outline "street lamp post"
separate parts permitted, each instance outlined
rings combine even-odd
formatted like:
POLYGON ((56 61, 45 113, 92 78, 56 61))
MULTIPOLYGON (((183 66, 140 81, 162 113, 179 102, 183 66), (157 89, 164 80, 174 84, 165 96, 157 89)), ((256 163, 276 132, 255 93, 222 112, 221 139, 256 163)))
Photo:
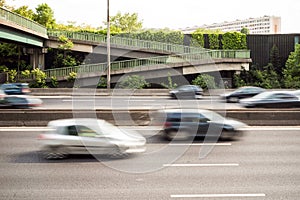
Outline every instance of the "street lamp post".
MULTIPOLYGON (((110 63, 110 25, 109 8, 109 0, 107 0, 107 89, 110 90, 110 84, 111 80, 110 73, 111 68, 110 63)), ((109 90, 108 92, 110 92, 109 90)))

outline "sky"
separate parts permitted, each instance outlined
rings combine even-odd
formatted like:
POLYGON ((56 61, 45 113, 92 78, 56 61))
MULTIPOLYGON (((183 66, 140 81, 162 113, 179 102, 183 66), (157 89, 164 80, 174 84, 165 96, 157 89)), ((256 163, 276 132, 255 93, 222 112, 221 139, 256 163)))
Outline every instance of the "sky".
MULTIPOLYGON (((116 15, 118 12, 125 13, 137 13, 140 20, 142 20, 144 28, 164 28, 177 29, 189 27, 200 26, 204 24, 220 23, 226 21, 230 21, 247 19, 251 17, 255 18, 265 16, 263 15, 277 16, 281 16, 281 33, 300 33, 300 0, 253 0, 249 1, 239 0, 110 0, 110 16, 116 15)), ((7 5, 18 7, 25 5, 34 10, 39 4, 46 3, 52 8, 57 23, 62 23, 66 24, 70 21, 74 22, 78 25, 85 24, 95 27, 104 26, 103 21, 106 21, 107 9, 107 0, 17 0, 6 0, 7 5)))

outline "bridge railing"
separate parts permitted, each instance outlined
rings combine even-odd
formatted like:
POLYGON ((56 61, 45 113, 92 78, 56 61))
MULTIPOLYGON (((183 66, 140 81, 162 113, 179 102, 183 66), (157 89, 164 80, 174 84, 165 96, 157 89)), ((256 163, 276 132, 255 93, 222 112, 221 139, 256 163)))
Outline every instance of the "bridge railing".
MULTIPOLYGON (((180 53, 194 53, 203 51, 203 49, 198 47, 192 47, 176 44, 165 43, 153 41, 140 40, 136 39, 120 37, 116 36, 111 36, 110 41, 111 44, 121 46, 125 46, 131 48, 145 49, 152 50, 157 50, 165 52, 180 53)), ((86 41, 94 43, 106 43, 107 39, 105 35, 96 34, 90 33, 72 32, 68 31, 52 30, 48 30, 48 36, 57 37, 61 35, 63 35, 67 37, 72 40, 77 40, 86 41)))
POLYGON ((13 22, 13 23, 31 30, 44 35, 47 36, 47 29, 43 26, 36 22, 28 19, 20 15, 10 11, 3 8, 0 8, 0 19, 2 19, 6 21, 13 22))
MULTIPOLYGON (((156 57, 136 59, 132 60, 120 61, 111 62, 111 71, 115 71, 133 68, 140 67, 139 70, 144 70, 142 66, 158 65, 172 63, 178 63, 191 62, 195 61, 204 60, 228 58, 237 59, 241 58, 246 59, 250 58, 250 50, 214 50, 210 51, 206 50, 199 53, 180 54, 176 55, 160 56, 156 57)), ((67 77, 71 72, 84 73, 90 73, 95 72, 102 73, 106 71, 107 67, 107 63, 98 63, 96 64, 90 64, 71 67, 53 69, 45 70, 47 77, 55 76, 56 77, 67 77)))

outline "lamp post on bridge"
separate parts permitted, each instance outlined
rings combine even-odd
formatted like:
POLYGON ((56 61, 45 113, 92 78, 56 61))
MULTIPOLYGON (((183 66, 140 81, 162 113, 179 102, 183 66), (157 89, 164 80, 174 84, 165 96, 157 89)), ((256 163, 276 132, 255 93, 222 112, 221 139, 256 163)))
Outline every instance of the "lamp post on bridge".
MULTIPOLYGON (((107 89, 110 90, 111 77, 109 76, 111 76, 110 71, 111 71, 110 60, 110 25, 109 8, 109 0, 107 0, 107 89)), ((109 90, 108 92, 110 92, 109 90)))

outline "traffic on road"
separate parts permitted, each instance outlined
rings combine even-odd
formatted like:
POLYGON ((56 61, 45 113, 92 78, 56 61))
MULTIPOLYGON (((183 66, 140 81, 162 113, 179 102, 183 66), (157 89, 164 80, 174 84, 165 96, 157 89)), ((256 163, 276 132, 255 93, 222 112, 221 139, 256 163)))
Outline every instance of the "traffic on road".
POLYGON ((136 130, 147 139, 146 151, 136 156, 129 156, 124 158, 100 157, 89 155, 74 155, 62 160, 45 160, 39 152, 38 136, 48 129, 47 127, 2 127, 0 131, 1 138, 0 143, 0 166, 1 188, 0 199, 138 199, 242 199, 255 199, 270 200, 277 199, 294 200, 299 198, 299 164, 300 142, 299 127, 247 127, 244 137, 239 140, 223 140, 215 141, 199 139, 189 143, 180 141, 170 142, 163 139, 150 127, 140 127, 136 130), (181 148, 185 150, 169 163, 167 158, 173 154, 177 154, 176 150, 181 148), (151 171, 147 166, 154 167, 151 171))

